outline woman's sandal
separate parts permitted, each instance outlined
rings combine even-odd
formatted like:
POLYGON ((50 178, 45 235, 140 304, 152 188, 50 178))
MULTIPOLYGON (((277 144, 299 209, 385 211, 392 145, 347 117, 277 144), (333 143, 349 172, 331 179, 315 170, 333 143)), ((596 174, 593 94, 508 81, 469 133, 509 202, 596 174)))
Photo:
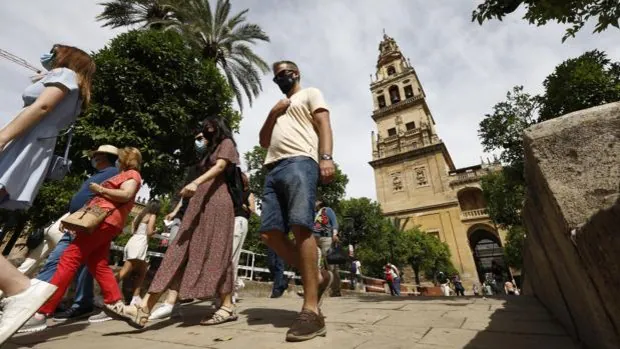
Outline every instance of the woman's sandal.
POLYGON ((145 312, 142 307, 138 307, 134 305, 129 306, 125 305, 121 302, 118 302, 114 304, 106 304, 103 308, 104 312, 109 316, 118 320, 121 320, 125 322, 129 325, 135 328, 140 329, 144 328, 148 320, 150 313, 145 312))
POLYGON ((221 306, 210 318, 202 320, 199 325, 208 326, 216 325, 237 320, 238 318, 234 310, 227 307, 221 306))

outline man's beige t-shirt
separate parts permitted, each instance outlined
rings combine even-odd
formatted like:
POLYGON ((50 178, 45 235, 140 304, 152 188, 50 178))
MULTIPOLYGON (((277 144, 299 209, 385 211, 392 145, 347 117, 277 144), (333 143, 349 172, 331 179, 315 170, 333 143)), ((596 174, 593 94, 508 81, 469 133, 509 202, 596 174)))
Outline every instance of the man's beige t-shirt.
POLYGON ((284 159, 297 156, 307 156, 313 159, 318 163, 319 159, 319 140, 312 113, 320 109, 329 110, 320 91, 316 88, 306 88, 299 91, 290 97, 290 105, 285 113, 278 118, 273 130, 270 143, 266 157, 265 164, 269 164, 284 159))

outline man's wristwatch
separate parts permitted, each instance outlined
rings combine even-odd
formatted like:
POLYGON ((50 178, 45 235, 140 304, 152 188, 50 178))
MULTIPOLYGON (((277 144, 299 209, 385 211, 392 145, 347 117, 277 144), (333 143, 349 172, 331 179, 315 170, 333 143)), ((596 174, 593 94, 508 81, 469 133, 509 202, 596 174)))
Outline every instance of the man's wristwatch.
POLYGON ((321 160, 333 160, 332 156, 328 154, 322 154, 321 156, 321 160))

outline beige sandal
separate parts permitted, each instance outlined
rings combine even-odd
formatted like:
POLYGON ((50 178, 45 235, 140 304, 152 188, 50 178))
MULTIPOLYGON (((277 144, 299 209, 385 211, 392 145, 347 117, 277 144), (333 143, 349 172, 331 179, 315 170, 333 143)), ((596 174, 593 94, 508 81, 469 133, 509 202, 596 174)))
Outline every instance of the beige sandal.
POLYGON ((109 316, 115 319, 123 321, 135 328, 140 329, 144 328, 148 320, 150 313, 145 312, 143 308, 132 305, 127 306, 121 301, 114 304, 106 304, 103 308, 104 312, 109 316))
POLYGON ((237 321, 238 317, 235 312, 234 308, 232 309, 227 307, 221 306, 210 318, 202 320, 199 325, 207 326, 211 326, 233 321, 237 321))

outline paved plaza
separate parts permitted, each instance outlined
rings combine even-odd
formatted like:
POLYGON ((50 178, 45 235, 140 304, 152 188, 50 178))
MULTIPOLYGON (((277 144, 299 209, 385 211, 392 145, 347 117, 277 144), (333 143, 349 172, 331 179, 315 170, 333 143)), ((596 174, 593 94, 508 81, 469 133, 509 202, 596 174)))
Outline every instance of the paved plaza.
POLYGON ((577 347, 566 334, 564 330, 536 300, 528 297, 496 298, 406 297, 398 298, 382 296, 348 296, 326 299, 323 308, 328 326, 328 336, 303 343, 285 343, 284 338, 288 327, 295 317, 301 304, 301 298, 285 297, 279 299, 259 298, 244 298, 237 308, 240 316, 239 321, 214 327, 198 326, 199 321, 206 313, 213 312, 209 302, 187 305, 183 306, 182 318, 154 322, 143 330, 135 330, 122 322, 116 321, 90 325, 86 321, 55 325, 43 333, 14 336, 2 349, 26 348, 49 349, 116 349, 239 348, 248 349, 277 348, 354 348, 359 349, 382 348, 409 348, 413 349, 432 348, 569 349, 577 347))

